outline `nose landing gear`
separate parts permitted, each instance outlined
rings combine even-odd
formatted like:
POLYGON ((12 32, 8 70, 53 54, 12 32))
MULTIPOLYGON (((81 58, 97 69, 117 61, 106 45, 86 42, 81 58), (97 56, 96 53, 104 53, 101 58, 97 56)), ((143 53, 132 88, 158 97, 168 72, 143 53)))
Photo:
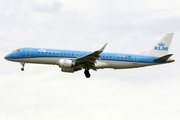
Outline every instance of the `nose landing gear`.
POLYGON ((20 63, 22 66, 21 71, 25 71, 24 70, 25 63, 24 62, 20 62, 20 63))
POLYGON ((24 71, 24 68, 21 68, 21 71, 24 71))
POLYGON ((90 76, 89 69, 86 69, 84 72, 84 73, 86 77, 86 78, 90 78, 91 74, 90 76))

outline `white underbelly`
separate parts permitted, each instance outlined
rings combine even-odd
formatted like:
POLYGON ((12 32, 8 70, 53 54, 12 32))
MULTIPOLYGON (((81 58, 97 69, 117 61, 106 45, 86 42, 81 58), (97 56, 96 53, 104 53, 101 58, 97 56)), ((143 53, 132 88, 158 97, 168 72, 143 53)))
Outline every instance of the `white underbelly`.
POLYGON ((63 59, 61 58, 57 58, 53 57, 55 58, 49 57, 41 57, 37 58, 27 58, 15 59, 11 59, 11 61, 20 62, 31 63, 44 64, 57 64, 60 59, 63 59))
POLYGON ((155 63, 138 63, 123 61, 116 61, 102 60, 98 60, 96 64, 95 65, 96 68, 99 69, 107 68, 120 69, 135 68, 139 67, 143 67, 153 65, 155 65, 155 63))
MULTIPOLYGON (((95 64, 95 68, 97 69, 110 68, 117 69, 121 69, 134 68, 148 66, 153 65, 157 65, 154 63, 137 63, 125 61, 118 61, 102 60, 97 60, 95 64)), ((59 60, 62 59, 69 59, 71 58, 66 58, 52 57, 54 58, 50 57, 40 57, 38 58, 27 58, 15 59, 11 59, 11 61, 20 62, 30 63, 43 64, 48 64, 57 65, 59 64, 59 60)), ((78 68, 82 68, 81 67, 83 68, 83 66, 78 66, 78 68)))

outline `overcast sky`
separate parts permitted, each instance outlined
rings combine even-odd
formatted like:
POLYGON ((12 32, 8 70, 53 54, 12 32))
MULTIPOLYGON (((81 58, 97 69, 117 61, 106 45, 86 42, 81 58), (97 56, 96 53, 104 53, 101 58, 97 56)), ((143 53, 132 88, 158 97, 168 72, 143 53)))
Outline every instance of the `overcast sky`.
POLYGON ((1 47, 0 56, 0 119, 5 120, 101 120, 168 120, 172 119, 177 120, 180 118, 180 62, 179 42, 180 36, 180 3, 176 0, 80 0, 0 0, 0 49, 1 47), (21 66, 19 63, 10 62, 5 60, 4 56, 17 48, 26 47, 51 48, 77 50, 81 50, 94 51, 100 48, 106 43, 108 43, 105 52, 131 53, 136 54, 144 52, 150 49, 166 32, 175 32, 169 53, 173 53, 173 57, 177 62, 164 65, 155 66, 135 69, 123 70, 116 70, 108 69, 95 71, 91 71, 91 79, 86 79, 82 70, 73 74, 67 73, 62 73, 58 66, 30 64, 26 64, 24 73, 20 70, 21 66))

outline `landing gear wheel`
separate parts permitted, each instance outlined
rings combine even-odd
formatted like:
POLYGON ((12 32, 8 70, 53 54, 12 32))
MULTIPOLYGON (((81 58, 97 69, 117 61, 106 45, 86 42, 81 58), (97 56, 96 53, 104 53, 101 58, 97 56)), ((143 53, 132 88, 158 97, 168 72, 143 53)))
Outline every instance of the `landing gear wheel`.
POLYGON ((20 62, 20 63, 22 66, 21 71, 25 71, 24 70, 25 63, 24 62, 20 62))
POLYGON ((85 70, 84 73, 86 77, 86 78, 90 78, 91 74, 90 76, 89 70, 85 70))

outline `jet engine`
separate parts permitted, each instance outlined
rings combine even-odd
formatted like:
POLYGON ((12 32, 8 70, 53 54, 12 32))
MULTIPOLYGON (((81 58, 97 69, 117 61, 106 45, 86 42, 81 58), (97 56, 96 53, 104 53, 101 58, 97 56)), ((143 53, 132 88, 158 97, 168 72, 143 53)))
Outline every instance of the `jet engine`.
POLYGON ((64 72, 74 73, 74 72, 82 69, 79 68, 61 68, 61 71, 64 72))
POLYGON ((75 71, 74 68, 61 68, 61 71, 64 72, 68 72, 73 73, 75 71))
POLYGON ((75 62, 71 61, 73 60, 62 59, 60 60, 59 61, 59 67, 66 68, 71 68, 75 66, 75 62))

